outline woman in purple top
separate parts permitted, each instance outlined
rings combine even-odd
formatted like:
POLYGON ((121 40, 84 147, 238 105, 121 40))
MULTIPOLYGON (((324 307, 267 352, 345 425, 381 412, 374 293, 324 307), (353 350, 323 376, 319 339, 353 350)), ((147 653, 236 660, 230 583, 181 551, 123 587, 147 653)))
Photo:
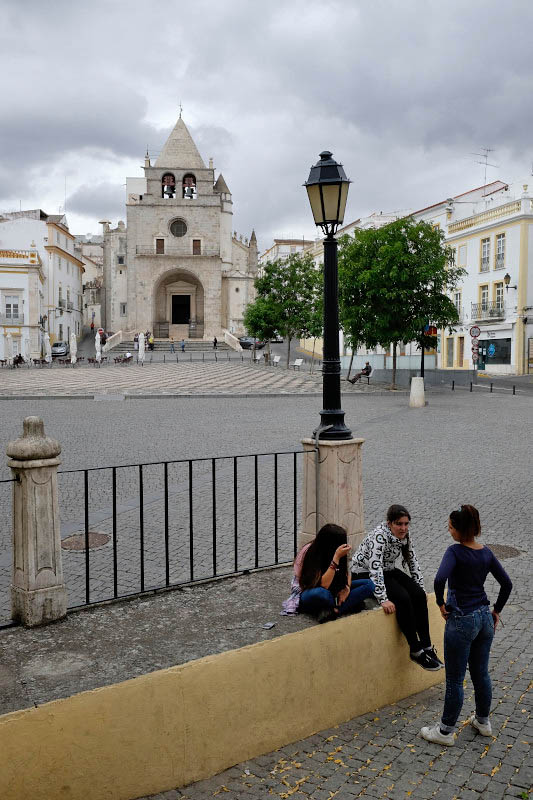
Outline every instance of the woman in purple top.
POLYGON ((462 505, 460 510, 451 512, 448 524, 449 531, 456 543, 447 549, 435 578, 434 585, 437 603, 446 622, 444 638, 444 650, 446 677, 446 689, 442 722, 421 728, 421 736, 428 741, 443 745, 454 745, 454 729, 462 708, 464 695, 463 684, 467 666, 474 686, 476 711, 471 720, 473 726, 484 736, 492 736, 492 731, 489 716, 492 694, 491 682, 488 670, 490 649, 501 612, 511 592, 512 582, 504 569, 491 550, 475 540, 481 530, 479 514, 476 508, 470 505, 462 505), (488 573, 493 575, 500 585, 498 597, 491 612, 484 586, 488 573), (444 603, 444 589, 448 581, 447 599, 444 603))

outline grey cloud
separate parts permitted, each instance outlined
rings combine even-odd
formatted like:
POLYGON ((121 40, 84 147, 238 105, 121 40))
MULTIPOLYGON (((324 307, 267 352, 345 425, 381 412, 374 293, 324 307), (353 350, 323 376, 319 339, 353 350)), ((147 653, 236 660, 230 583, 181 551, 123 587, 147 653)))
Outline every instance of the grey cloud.
POLYGON ((0 40, 5 83, 0 168, 0 205, 18 195, 22 168, 26 179, 58 181, 56 192, 62 198, 63 163, 74 157, 87 173, 80 182, 92 188, 69 199, 84 217, 124 217, 124 203, 116 212, 111 187, 121 163, 140 164, 147 143, 153 153, 160 150, 182 99, 185 119, 204 158, 212 157, 233 192, 236 228, 247 234, 253 226, 264 239, 277 231, 313 234, 303 183, 320 150, 327 146, 344 164, 353 181, 349 210, 355 216, 372 211, 422 206, 481 183, 482 170, 468 154, 483 145, 493 146, 502 171, 488 176, 511 179, 531 162, 530 134, 533 112, 529 38, 533 20, 533 7, 525 0, 509 0, 496 8, 482 0, 437 2, 433 0, 274 0, 261 4, 243 0, 181 2, 167 0, 148 9, 140 0, 96 0, 90 6, 58 0, 52 4, 4 0, 8 21, 0 40), (24 57, 20 56, 20 40, 25 42, 24 57))
POLYGON ((73 213, 82 216, 114 220, 118 218, 125 218, 125 187, 118 184, 108 183, 100 183, 95 185, 82 185, 77 190, 67 197, 67 214, 73 213))

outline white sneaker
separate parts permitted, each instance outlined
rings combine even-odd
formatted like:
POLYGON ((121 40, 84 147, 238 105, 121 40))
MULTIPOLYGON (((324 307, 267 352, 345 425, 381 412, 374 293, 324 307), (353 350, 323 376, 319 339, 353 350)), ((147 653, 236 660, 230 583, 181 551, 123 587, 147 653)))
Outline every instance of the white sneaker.
POLYGON ((454 739, 454 733, 443 734, 440 729, 440 724, 438 723, 431 727, 428 726, 422 727, 420 732, 423 738, 428 741, 434 743, 448 746, 452 746, 455 744, 454 739))
POLYGON ((486 723, 480 723, 474 714, 470 721, 474 728, 478 729, 478 732, 487 737, 492 736, 492 729, 491 724, 489 719, 486 723))

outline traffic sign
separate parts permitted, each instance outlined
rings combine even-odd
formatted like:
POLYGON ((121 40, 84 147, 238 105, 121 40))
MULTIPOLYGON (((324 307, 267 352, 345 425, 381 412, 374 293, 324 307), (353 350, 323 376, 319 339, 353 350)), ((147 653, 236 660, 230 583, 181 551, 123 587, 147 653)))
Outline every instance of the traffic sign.
POLYGON ((479 326, 475 325, 470 328, 470 337, 475 338, 479 337, 481 332, 479 326))
POLYGON ((472 360, 474 364, 478 362, 479 358, 478 354, 477 353, 473 353, 472 356, 472 360))

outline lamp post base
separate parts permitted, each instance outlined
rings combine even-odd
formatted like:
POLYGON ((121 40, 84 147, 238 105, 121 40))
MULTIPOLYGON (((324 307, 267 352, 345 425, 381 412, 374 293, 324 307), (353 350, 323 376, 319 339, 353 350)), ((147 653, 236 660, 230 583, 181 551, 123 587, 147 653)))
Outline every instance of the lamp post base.
POLYGON ((321 437, 318 447, 318 460, 314 439, 304 439, 302 442, 304 449, 302 520, 298 544, 301 547, 314 539, 317 531, 326 523, 333 523, 342 526, 347 532, 348 542, 355 550, 365 536, 364 525, 362 481, 362 445, 365 439, 355 438, 336 440, 325 440, 321 437), (318 481, 317 478, 317 460, 318 462, 318 481))

